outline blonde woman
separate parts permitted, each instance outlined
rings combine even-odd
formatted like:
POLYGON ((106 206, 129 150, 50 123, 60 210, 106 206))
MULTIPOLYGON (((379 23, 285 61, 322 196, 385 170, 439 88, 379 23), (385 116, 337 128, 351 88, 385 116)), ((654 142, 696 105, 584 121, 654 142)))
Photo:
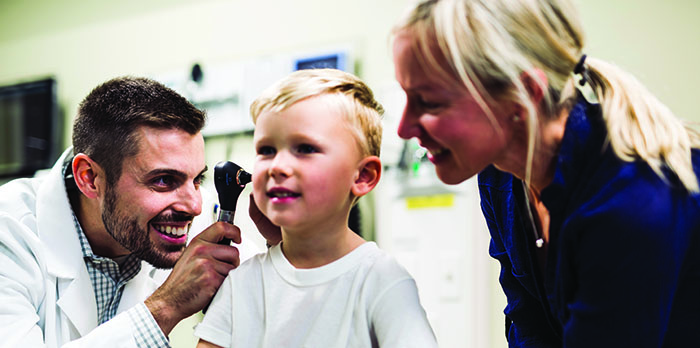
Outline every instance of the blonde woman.
POLYGON ((425 147, 441 181, 454 185, 478 174, 483 209, 492 237, 489 253, 502 264, 500 281, 509 303, 505 309, 507 338, 511 347, 686 347, 699 345, 696 332, 700 322, 700 199, 697 174, 700 170, 699 135, 679 120, 631 76, 612 65, 584 54, 584 39, 575 10, 569 0, 430 0, 419 3, 396 29, 393 44, 396 77, 408 96, 398 133, 403 139, 416 138, 425 147))

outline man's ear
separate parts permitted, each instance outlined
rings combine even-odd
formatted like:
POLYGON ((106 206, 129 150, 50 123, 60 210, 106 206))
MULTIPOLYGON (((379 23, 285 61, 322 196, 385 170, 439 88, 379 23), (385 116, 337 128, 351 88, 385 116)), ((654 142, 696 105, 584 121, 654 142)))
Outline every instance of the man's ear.
POLYGON ((104 173, 100 166, 85 154, 79 153, 74 158, 72 162, 72 167, 74 179, 79 190, 88 198, 95 198, 99 196, 101 192, 105 178, 104 177, 104 173))
POLYGON ((381 176, 382 167, 380 159, 376 156, 368 156, 362 160, 358 166, 358 174, 352 187, 352 192, 355 197, 360 197, 370 192, 378 183, 381 176))

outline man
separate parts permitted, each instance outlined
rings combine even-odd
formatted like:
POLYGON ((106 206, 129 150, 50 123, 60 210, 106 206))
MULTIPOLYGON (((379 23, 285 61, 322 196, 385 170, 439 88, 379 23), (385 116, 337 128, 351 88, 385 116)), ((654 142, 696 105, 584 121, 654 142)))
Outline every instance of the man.
POLYGON ((0 187, 0 335, 3 345, 14 347, 168 347, 167 336, 177 323, 202 309, 208 304, 228 272, 240 263, 236 247, 215 244, 224 237, 240 242, 240 229, 223 222, 213 224, 186 245, 193 218, 202 212, 202 199, 199 188, 206 170, 203 138, 200 132, 205 123, 205 115, 175 92, 156 82, 141 78, 119 78, 107 82, 94 89, 80 105, 73 129, 73 147, 63 154, 49 174, 41 178, 19 179, 0 187), (154 270, 142 261, 158 268, 173 270, 161 286, 153 279, 154 270))

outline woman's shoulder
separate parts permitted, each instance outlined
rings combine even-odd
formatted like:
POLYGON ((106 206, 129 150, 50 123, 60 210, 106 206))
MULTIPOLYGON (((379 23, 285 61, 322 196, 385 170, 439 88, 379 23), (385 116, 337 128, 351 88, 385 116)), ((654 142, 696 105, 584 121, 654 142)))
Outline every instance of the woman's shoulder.
POLYGON ((490 165, 487 167, 478 174, 478 184, 481 190, 491 190, 508 191, 512 191, 512 183, 514 178, 512 174, 499 170, 492 165, 490 165))
POLYGON ((694 233, 700 230, 700 195, 688 193, 684 188, 674 183, 672 178, 664 180, 643 162, 637 161, 603 167, 578 188, 563 209, 568 212, 563 222, 567 230, 578 230, 592 236, 599 234, 601 238, 610 238, 614 235, 621 238, 638 242, 646 241, 652 244, 672 243, 674 239, 688 239, 694 233))

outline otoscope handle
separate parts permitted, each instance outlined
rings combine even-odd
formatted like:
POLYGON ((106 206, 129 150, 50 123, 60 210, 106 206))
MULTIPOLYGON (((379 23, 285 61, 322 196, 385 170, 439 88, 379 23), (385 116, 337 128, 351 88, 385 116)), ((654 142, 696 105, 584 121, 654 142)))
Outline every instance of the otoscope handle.
MULTIPOLYGON (((230 211, 222 209, 219 209, 219 212, 217 221, 223 221, 228 223, 233 224, 234 219, 235 211, 230 211)), ((230 245, 232 241, 233 240, 226 238, 224 238, 218 242, 218 244, 225 245, 230 245)))
MULTIPOLYGON (((252 175, 233 162, 227 161, 218 162, 214 169, 214 179, 215 187, 218 193, 220 206, 218 221, 224 221, 233 224, 234 217, 237 201, 246 184, 251 181, 252 175)), ((218 244, 230 245, 231 239, 222 239, 218 244)))
MULTIPOLYGON (((224 221, 233 225, 236 206, 237 201, 246 184, 251 181, 252 175, 233 162, 227 161, 218 162, 214 169, 214 182, 218 195, 220 204, 217 221, 224 221)), ((231 245, 232 239, 224 238, 217 243, 224 245, 231 245)), ((208 311, 209 303, 203 308, 203 312, 208 311)))

